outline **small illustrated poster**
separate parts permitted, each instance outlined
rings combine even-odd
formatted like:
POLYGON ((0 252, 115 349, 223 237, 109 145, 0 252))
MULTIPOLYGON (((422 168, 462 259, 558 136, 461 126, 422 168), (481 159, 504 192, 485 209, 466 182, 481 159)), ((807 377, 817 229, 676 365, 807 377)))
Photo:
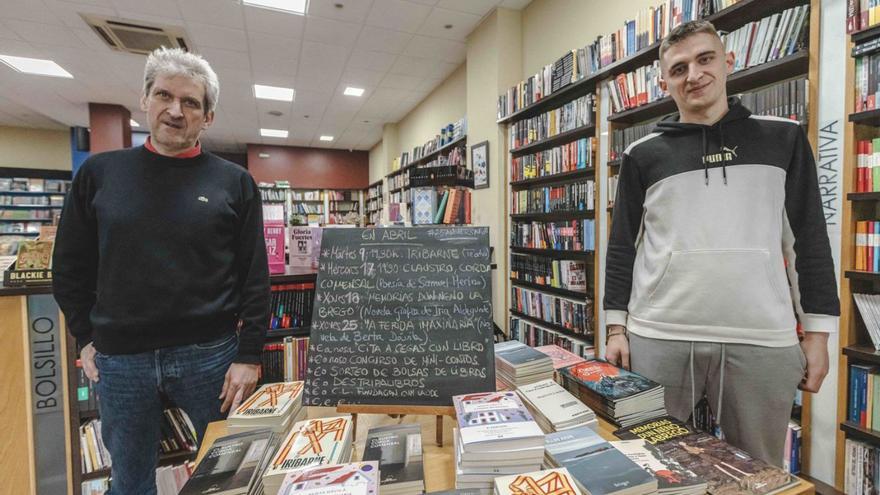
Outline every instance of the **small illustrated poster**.
POLYGON ((322 228, 316 227, 289 227, 289 249, 290 259, 289 263, 290 267, 306 268, 314 270, 318 269, 318 259, 320 250, 322 235, 322 228))

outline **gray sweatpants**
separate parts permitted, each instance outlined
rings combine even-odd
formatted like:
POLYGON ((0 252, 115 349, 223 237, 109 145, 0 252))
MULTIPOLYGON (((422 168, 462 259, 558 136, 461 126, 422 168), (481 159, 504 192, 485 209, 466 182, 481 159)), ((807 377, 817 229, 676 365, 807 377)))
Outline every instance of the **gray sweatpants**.
POLYGON ((630 332, 631 369, 665 386, 665 402, 668 414, 686 422, 696 404, 705 394, 716 419, 724 432, 726 441, 767 462, 777 466, 782 465, 787 428, 797 387, 804 375, 806 359, 799 345, 787 347, 765 347, 752 345, 678 341, 644 338, 630 332))

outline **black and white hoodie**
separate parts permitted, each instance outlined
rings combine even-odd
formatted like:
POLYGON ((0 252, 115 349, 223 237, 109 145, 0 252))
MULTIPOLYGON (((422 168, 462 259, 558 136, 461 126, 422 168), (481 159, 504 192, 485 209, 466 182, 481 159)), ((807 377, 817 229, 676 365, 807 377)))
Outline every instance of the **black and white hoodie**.
POLYGON ((679 123, 677 115, 659 122, 653 133, 629 145, 623 156, 607 254, 605 306, 608 324, 626 325, 629 331, 648 338, 749 344, 777 347, 797 344, 795 312, 805 331, 836 332, 839 303, 833 264, 821 202, 814 159, 805 134, 797 122, 783 118, 752 115, 736 98, 729 98, 729 112, 713 126, 679 123))

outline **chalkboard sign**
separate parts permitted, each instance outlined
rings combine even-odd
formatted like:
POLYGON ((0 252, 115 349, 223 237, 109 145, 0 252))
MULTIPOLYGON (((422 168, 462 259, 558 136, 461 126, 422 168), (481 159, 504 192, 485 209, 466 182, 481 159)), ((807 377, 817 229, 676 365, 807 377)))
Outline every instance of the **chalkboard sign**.
POLYGON ((488 228, 445 227, 417 228, 325 229, 323 234, 309 347, 305 404, 334 407, 338 404, 451 405, 453 395, 495 389, 494 356, 488 228))

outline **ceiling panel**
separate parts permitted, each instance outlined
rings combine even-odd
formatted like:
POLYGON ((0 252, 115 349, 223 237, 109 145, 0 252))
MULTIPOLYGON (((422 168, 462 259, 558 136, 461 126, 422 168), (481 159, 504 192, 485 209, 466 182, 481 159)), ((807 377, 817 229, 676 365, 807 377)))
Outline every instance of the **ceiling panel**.
POLYGON ((216 25, 236 29, 244 29, 244 23, 243 8, 237 0, 178 0, 178 7, 183 18, 187 21, 216 25))
POLYGON ((366 21, 368 25, 401 31, 415 33, 431 12, 431 8, 427 6, 413 3, 402 0, 375 0, 369 15, 366 21))
POLYGON ((48 46, 77 47, 86 47, 73 32, 66 26, 43 24, 29 21, 14 19, 8 19, 4 21, 6 27, 10 29, 23 40, 32 43, 48 46))
POLYGON ((289 38, 302 38, 304 26, 305 21, 303 16, 249 6, 243 6, 246 27, 249 32, 261 32, 289 38))
POLYGON ((434 8, 424 22, 418 29, 418 34, 422 35, 455 40, 464 40, 469 33, 476 27, 482 16, 462 12, 443 9, 438 8, 434 8))
POLYGON ((310 17, 306 20, 304 38, 311 41, 319 42, 331 45, 338 45, 346 47, 352 47, 357 39, 362 25, 343 21, 314 17, 310 17))
POLYGON ((3 19, 11 19, 24 20, 47 24, 53 24, 59 22, 50 9, 47 9, 45 5, 39 0, 24 1, 4 0, 2 3, 2 15, 3 19))
POLYGON ((437 7, 449 10, 454 10, 472 14, 482 17, 491 11, 496 5, 500 3, 500 0, 439 0, 436 4, 437 7))
POLYGON ((188 22, 187 32, 195 46, 201 48, 210 47, 238 51, 248 51, 248 44, 247 37, 243 29, 233 29, 214 25, 188 22))
POLYGON ((369 13, 373 0, 349 0, 345 1, 335 0, 310 0, 308 13, 310 18, 314 16, 357 23, 363 23, 369 13), (334 5, 342 5, 342 8, 338 8, 334 5))
POLYGON ((379 28, 371 26, 365 26, 361 32, 357 42, 358 49, 392 53, 403 53, 414 36, 411 33, 379 28))
POLYGON ((352 53, 348 61, 348 67, 352 68, 372 70, 385 73, 392 67, 398 55, 382 52, 355 49, 352 53))

